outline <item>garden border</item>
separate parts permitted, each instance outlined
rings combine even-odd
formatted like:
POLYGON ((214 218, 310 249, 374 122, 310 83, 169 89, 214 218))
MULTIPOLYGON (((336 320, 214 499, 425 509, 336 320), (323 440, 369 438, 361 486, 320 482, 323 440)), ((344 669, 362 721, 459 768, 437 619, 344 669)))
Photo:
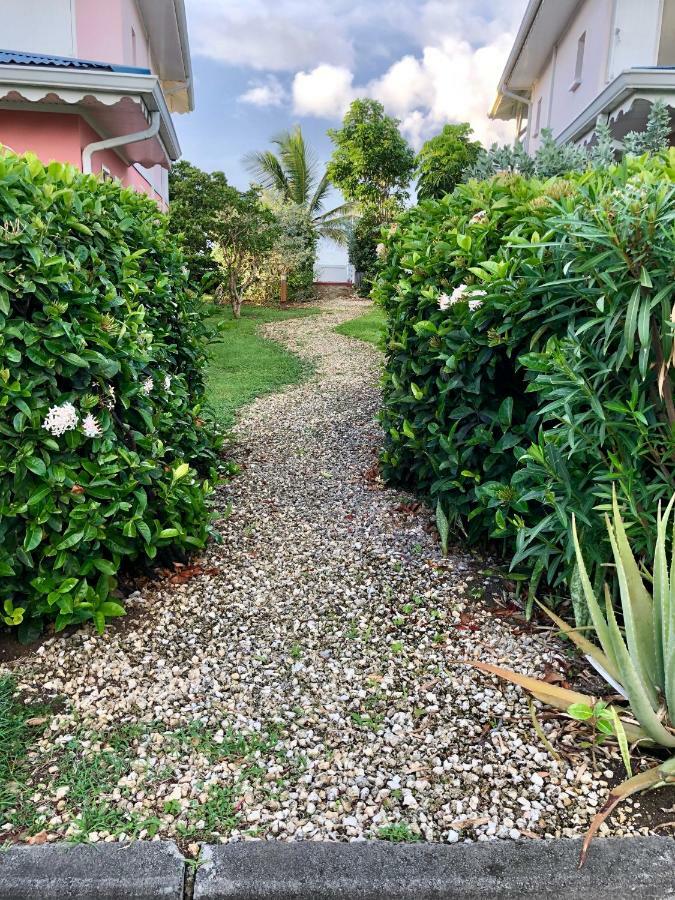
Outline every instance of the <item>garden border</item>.
POLYGON ((496 841, 453 844, 396 844, 380 841, 359 841, 350 843, 257 841, 205 846, 193 880, 194 867, 183 859, 174 842, 144 841, 126 844, 15 846, 0 855, 0 900, 157 900, 388 900, 516 900, 545 897, 569 900, 614 900, 628 896, 642 900, 667 900, 675 897, 675 841, 668 837, 600 838, 593 845, 586 867, 577 871, 580 841, 569 839, 532 841, 496 841))

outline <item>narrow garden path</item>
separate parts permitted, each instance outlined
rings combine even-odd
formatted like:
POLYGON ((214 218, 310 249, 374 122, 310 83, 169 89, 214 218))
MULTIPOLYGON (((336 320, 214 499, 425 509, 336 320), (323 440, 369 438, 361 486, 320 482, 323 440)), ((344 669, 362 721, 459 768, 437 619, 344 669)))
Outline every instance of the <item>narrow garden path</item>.
MULTIPOLYGON (((235 456, 243 471, 218 492, 221 540, 191 573, 146 589, 130 598, 128 622, 100 637, 89 629, 48 641, 14 668, 27 696, 60 698, 61 707, 32 751, 35 828, 44 827, 50 840, 64 835, 109 841, 122 835, 176 837, 193 849, 195 841, 267 836, 285 839, 375 838, 449 840, 581 835, 621 765, 602 756, 595 771, 588 752, 578 750, 565 720, 541 717, 550 740, 565 756, 557 763, 537 737, 522 693, 452 662, 469 656, 504 663, 535 674, 567 670, 562 646, 551 636, 490 612, 481 598, 493 581, 468 554, 441 558, 428 511, 401 492, 383 487, 376 475, 379 353, 371 346, 337 334, 332 329, 368 307, 340 297, 322 301, 323 314, 265 326, 265 332, 316 364, 316 374, 303 384, 252 403, 239 418, 235 456)), ((635 804, 614 816, 612 833, 640 830, 639 806, 635 804)))

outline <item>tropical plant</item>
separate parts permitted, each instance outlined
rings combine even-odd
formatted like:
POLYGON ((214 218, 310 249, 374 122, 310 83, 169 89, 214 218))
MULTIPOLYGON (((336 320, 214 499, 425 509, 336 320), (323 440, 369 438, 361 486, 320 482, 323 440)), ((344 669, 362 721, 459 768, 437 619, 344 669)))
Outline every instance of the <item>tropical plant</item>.
POLYGON ((355 204, 360 218, 350 231, 349 258, 359 277, 358 290, 363 295, 369 294, 376 266, 376 256, 382 227, 390 223, 401 210, 403 202, 408 196, 408 188, 415 169, 415 155, 400 133, 398 120, 386 115, 380 102, 369 99, 358 99, 353 102, 346 114, 341 129, 327 131, 335 146, 327 171, 334 184, 339 188, 347 199, 355 204))
POLYGON ((425 142, 417 155, 416 162, 418 180, 416 190, 418 200, 441 198, 445 194, 451 192, 462 179, 463 172, 475 162, 482 148, 478 142, 471 140, 472 130, 468 123, 445 125, 440 133, 425 142))
POLYGON ((27 640, 39 633, 43 620, 54 620, 57 629, 91 620, 100 631, 108 618, 125 613, 116 591, 118 574, 123 564, 185 553, 204 547, 210 531, 206 499, 215 470, 217 444, 203 410, 206 329, 202 299, 189 290, 185 260, 168 228, 168 220, 147 197, 55 162, 46 167, 35 157, 0 152, 0 567, 0 618, 27 640))
POLYGON ((246 302, 261 305, 278 303, 280 299, 282 278, 286 280, 288 300, 306 300, 314 294, 314 263, 316 252, 317 236, 306 211, 294 204, 280 202, 271 206, 276 218, 276 236, 269 250, 260 256, 256 269, 257 277, 248 287, 245 294, 246 302))
MULTIPOLYGON (((516 173, 527 176, 534 175, 540 178, 550 178, 573 172, 583 172, 590 168, 605 168, 614 162, 617 151, 608 124, 603 121, 596 126, 595 143, 589 148, 569 143, 557 143, 550 128, 541 129, 542 139, 533 156, 529 156, 521 143, 501 146, 495 143, 487 150, 481 148, 474 161, 470 161, 462 173, 461 180, 484 179, 500 173, 516 173)), ((647 152, 656 153, 669 148, 672 129, 669 110, 664 101, 658 100, 651 106, 644 131, 628 133, 623 140, 623 153, 630 155, 640 155, 647 152)))
POLYGON ((587 149, 571 144, 558 144, 553 137, 551 129, 542 129, 542 140, 533 157, 528 156, 520 142, 514 146, 508 145, 501 147, 495 144, 488 150, 482 150, 474 162, 467 167, 463 176, 464 180, 475 178, 483 179, 499 173, 518 173, 524 175, 532 175, 544 179, 560 176, 572 172, 581 172, 589 167, 591 158, 587 149))
POLYGON ((276 149, 250 153, 244 158, 248 169, 257 181, 278 200, 294 204, 307 212, 316 234, 344 245, 348 238, 348 229, 353 219, 352 204, 343 204, 326 211, 324 206, 332 185, 327 171, 320 175, 319 163, 315 154, 305 141, 299 125, 292 130, 284 132, 271 140, 276 149))
MULTIPOLYGON (((576 529, 573 523, 573 542, 581 582, 590 615, 597 644, 547 611, 549 616, 586 656, 614 691, 618 691, 628 701, 628 708, 608 706, 604 701, 524 676, 490 664, 470 662, 473 666, 522 686, 543 702, 569 712, 577 719, 581 710, 590 709, 601 720, 614 722, 613 730, 619 740, 623 734, 631 743, 660 747, 672 752, 675 747, 675 543, 671 545, 670 562, 667 551, 667 533, 675 496, 670 501, 662 515, 660 503, 656 518, 655 552, 648 590, 629 542, 623 519, 614 493, 612 505, 612 520, 605 518, 617 578, 623 629, 619 625, 608 585, 604 584, 604 598, 599 600, 588 576, 576 529)), ((591 841, 601 824, 622 800, 639 791, 675 782, 675 755, 658 765, 632 777, 612 789, 605 803, 593 820, 582 846, 580 864, 585 861, 591 841)))
POLYGON ((630 132, 624 137, 623 144, 625 152, 637 155, 647 152, 657 153, 669 147, 672 127, 669 108, 664 100, 658 100, 652 104, 649 112, 646 127, 642 132, 630 132))

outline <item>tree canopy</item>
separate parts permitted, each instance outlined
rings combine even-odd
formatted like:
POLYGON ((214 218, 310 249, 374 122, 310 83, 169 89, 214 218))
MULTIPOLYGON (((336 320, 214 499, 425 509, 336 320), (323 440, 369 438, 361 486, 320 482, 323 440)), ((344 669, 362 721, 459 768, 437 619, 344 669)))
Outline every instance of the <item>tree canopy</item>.
POLYGON ((399 121, 387 115, 379 102, 371 99, 358 99, 353 101, 344 118, 341 128, 327 131, 335 146, 327 171, 328 177, 343 193, 347 199, 384 208, 390 199, 401 202, 408 196, 408 187, 414 171, 415 163, 414 153, 399 131, 399 121))
POLYGON ((216 215, 230 203, 236 191, 229 185, 223 172, 219 171, 207 173, 185 160, 181 160, 172 167, 169 177, 170 193, 170 202, 169 213, 171 231, 182 235, 184 248, 193 279, 198 280, 213 270, 213 263, 210 252, 210 241, 213 235, 213 225, 216 215))
POLYGON ((424 143, 416 159, 418 180, 417 185, 417 195, 419 200, 430 199, 438 199, 451 192, 462 179, 463 172, 475 163, 481 148, 480 142, 471 140, 472 130, 468 123, 445 125, 442 131, 424 143))

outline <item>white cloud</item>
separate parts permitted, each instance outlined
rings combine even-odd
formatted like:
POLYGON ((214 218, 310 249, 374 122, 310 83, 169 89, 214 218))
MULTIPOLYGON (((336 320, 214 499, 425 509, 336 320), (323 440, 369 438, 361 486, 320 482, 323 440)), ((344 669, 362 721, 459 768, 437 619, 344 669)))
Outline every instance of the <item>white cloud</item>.
POLYGON ((360 86, 353 84, 353 74, 347 67, 322 64, 307 72, 298 72, 294 78, 292 91, 294 112, 299 115, 338 119, 343 115, 351 100, 358 96, 369 96, 381 101, 387 112, 400 118, 402 130, 416 148, 447 123, 469 121, 478 139, 485 143, 508 140, 513 137, 513 126, 508 123, 490 121, 487 114, 494 98, 499 77, 512 42, 511 35, 503 34, 489 44, 475 49, 466 41, 450 36, 444 38, 438 45, 425 47, 420 56, 406 55, 390 66, 380 77, 360 86))
POLYGON ((340 117, 356 95, 352 87, 353 75, 349 68, 326 64, 322 64, 308 72, 300 71, 295 76, 292 89, 294 112, 299 115, 310 115, 328 118, 340 117))
POLYGON ((286 99, 286 92, 282 84, 276 77, 271 75, 264 81, 250 83, 249 89, 238 98, 240 102, 249 104, 260 107, 278 107, 283 105, 286 99))
MULTIPOLYGON (((492 122, 486 117, 495 95, 498 81, 527 0, 382 0, 367 2, 344 0, 187 0, 193 52, 225 63, 269 73, 287 72, 293 75, 290 97, 295 115, 338 120, 354 96, 373 96, 381 101, 389 113, 401 118, 403 131, 416 147, 447 122, 469 121, 481 141, 511 140, 514 128, 508 123, 492 122), (386 59, 384 72, 360 84, 355 74, 366 53, 371 72, 376 59, 386 59), (400 48, 398 57, 392 55, 393 47, 400 48)), ((281 107, 290 95, 271 73, 265 80, 252 82, 240 101, 262 107, 281 107)))
POLYGON ((490 43, 475 49, 468 42, 452 36, 445 37, 438 46, 426 46, 420 57, 405 57, 393 65, 380 77, 367 86, 368 94, 381 101, 387 110, 401 118, 403 131, 417 148, 431 134, 439 130, 444 123, 466 121, 471 124, 478 139, 485 143, 513 137, 513 127, 507 123, 489 121, 487 114, 496 93, 497 84, 512 42, 511 35, 503 34, 490 43))
POLYGON ((257 70, 274 71, 294 71, 303 66, 312 66, 320 62, 351 65, 354 58, 352 43, 344 25, 329 4, 314 3, 310 9, 308 4, 290 0, 187 0, 192 54, 210 58, 229 65, 250 67, 257 70))

